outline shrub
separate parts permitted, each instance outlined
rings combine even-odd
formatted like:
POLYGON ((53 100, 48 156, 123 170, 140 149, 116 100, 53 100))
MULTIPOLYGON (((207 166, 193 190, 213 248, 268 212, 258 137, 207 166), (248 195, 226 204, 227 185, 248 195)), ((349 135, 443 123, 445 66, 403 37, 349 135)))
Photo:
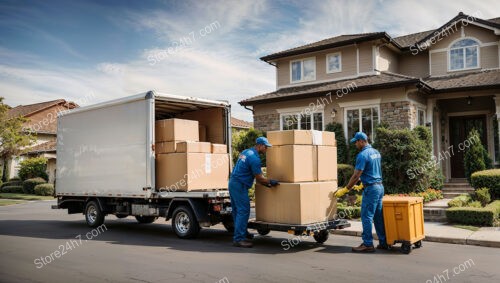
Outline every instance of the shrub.
POLYGON ((45 196, 49 196, 54 194, 54 187, 52 184, 46 183, 44 184, 39 184, 34 187, 34 193, 37 195, 45 196))
POLYGON ((453 207, 446 210, 446 215, 449 221, 453 223, 463 224, 468 225, 479 225, 492 226, 494 222, 495 218, 495 212, 491 209, 484 208, 466 207, 453 207))
POLYGON ((469 203, 468 202, 467 207, 482 208, 483 206, 480 201, 473 201, 469 203))
POLYGON ((481 171, 491 168, 491 159, 489 159, 488 153, 482 144, 478 131, 472 128, 467 139, 470 143, 470 147, 468 147, 465 153, 464 159, 465 175, 469 183, 471 183, 471 176, 474 172, 481 171))
POLYGON ((451 207, 463 207, 467 206, 468 203, 472 201, 471 197, 467 194, 463 194, 454 198, 450 201, 448 202, 448 206, 451 207))
POLYGON ((21 181, 21 178, 17 177, 12 177, 14 178, 10 178, 9 181, 21 181))
POLYGON ((488 170, 480 171, 476 172, 471 175, 471 185, 476 189, 485 187, 490 189, 491 198, 495 200, 500 198, 500 169, 492 169, 488 170))
POLYGON ((489 204, 484 208, 489 209, 490 209, 494 211, 495 215, 495 218, 499 218, 500 216, 500 200, 496 200, 489 204))
POLYGON ((0 188, 2 188, 8 186, 22 186, 22 181, 18 181, 14 180, 15 181, 10 181, 3 183, 1 187, 0 188))
POLYGON ((488 188, 482 188, 477 190, 476 190, 474 194, 473 195, 473 199, 479 202, 480 202, 483 207, 487 205, 487 204, 491 202, 491 197, 488 188))
POLYGON ((346 164, 339 164, 337 165, 338 175, 338 185, 339 187, 343 187, 347 185, 350 179, 350 178, 354 172, 354 168, 352 165, 346 164))
POLYGON ((23 182, 23 190, 25 194, 34 194, 34 189, 37 185, 46 183, 46 181, 42 178, 31 178, 33 179, 28 179, 23 182))
POLYGON ((392 130, 379 126, 376 130, 376 140, 373 146, 378 149, 382 156, 382 169, 384 186, 387 193, 392 194, 405 193, 423 191, 430 187, 434 183, 434 189, 440 189, 440 182, 441 178, 436 165, 436 161, 429 149, 432 146, 428 137, 430 130, 425 127, 417 127, 413 130, 406 129, 398 130, 392 130))
POLYGON ((43 157, 39 157, 35 158, 31 158, 24 160, 20 162, 20 167, 18 175, 23 180, 40 177, 46 180, 48 180, 48 176, 46 172, 47 159, 43 157))
POLYGON ((334 122, 330 123, 325 126, 325 131, 328 131, 335 132, 335 137, 337 144, 337 163, 342 164, 344 164, 348 162, 348 149, 346 141, 342 124, 334 122))
POLYGON ((400 194, 389 194, 387 195, 400 196, 421 197, 422 197, 424 202, 424 203, 439 199, 443 199, 442 191, 430 188, 428 188, 428 189, 422 192, 415 192, 400 194))
POLYGON ((23 193, 23 187, 21 186, 6 186, 1 189, 2 194, 3 193, 23 193))
POLYGON ((337 210, 337 217, 343 219, 349 219, 360 218, 361 216, 361 208, 356 206, 348 206, 338 205, 337 210))

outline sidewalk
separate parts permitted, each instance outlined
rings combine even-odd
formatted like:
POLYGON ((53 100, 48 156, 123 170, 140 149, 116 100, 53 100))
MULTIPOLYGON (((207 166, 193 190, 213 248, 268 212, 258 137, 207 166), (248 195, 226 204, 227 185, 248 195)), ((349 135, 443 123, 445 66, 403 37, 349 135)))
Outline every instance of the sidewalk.
MULTIPOLYGON (((500 248, 500 227, 484 227, 477 231, 473 231, 465 229, 457 228, 445 223, 431 222, 424 223, 425 235, 425 241, 432 242, 436 242, 467 245, 473 245, 500 248)), ((361 237, 362 229, 361 221, 349 220, 351 227, 340 230, 332 230, 331 233, 341 235, 357 236, 361 237)), ((377 239, 375 232, 375 228, 373 228, 374 238, 377 239)))

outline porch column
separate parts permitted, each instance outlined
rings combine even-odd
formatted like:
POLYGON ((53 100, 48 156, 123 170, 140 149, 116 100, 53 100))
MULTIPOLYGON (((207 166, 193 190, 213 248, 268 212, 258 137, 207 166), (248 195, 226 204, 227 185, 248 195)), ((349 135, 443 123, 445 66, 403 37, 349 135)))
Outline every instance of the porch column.
POLYGON ((436 107, 436 100, 437 99, 433 98, 427 100, 426 119, 427 123, 430 123, 430 128, 432 139, 432 146, 433 154, 437 157, 436 151, 437 152, 436 146, 439 141, 439 134, 437 130, 438 129, 437 127, 439 123, 439 119, 435 120, 434 110, 436 107), (437 124, 434 122, 437 121, 437 124))
MULTIPOLYGON (((496 95, 494 98, 496 106, 496 118, 499 126, 498 127, 498 134, 500 138, 500 94, 496 94, 496 95)), ((495 158, 496 158, 496 154, 495 149, 493 149, 493 153, 495 158)), ((500 160, 495 160, 495 163, 500 163, 500 160)), ((500 141, 498 142, 500 143, 500 141)), ((499 145, 500 148, 500 144, 499 145)))

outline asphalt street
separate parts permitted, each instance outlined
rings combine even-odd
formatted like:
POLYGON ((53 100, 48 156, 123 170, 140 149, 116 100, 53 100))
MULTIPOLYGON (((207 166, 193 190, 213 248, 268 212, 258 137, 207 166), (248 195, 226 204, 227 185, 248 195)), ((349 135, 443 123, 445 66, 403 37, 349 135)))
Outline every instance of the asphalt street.
POLYGON ((493 248, 424 242, 423 247, 406 256, 397 250, 377 252, 373 254, 353 254, 350 247, 360 244, 360 237, 331 235, 325 245, 316 244, 312 238, 298 238, 282 232, 272 232, 266 236, 257 236, 254 241, 255 247, 251 249, 234 248, 231 244, 231 235, 220 225, 207 229, 203 229, 198 238, 193 240, 182 240, 177 238, 170 227, 170 223, 161 218, 152 224, 138 224, 133 217, 118 219, 113 215, 106 217, 105 228, 94 230, 86 226, 83 214, 68 215, 65 210, 51 210, 52 200, 0 207, 0 282, 232 282, 450 282, 500 282, 500 249, 493 248))

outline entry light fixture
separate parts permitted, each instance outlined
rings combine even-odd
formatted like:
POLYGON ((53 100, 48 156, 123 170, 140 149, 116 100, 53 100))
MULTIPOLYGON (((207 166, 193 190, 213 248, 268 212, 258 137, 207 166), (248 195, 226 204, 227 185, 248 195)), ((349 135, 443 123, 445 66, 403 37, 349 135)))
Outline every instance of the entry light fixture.
POLYGON ((472 103, 472 98, 473 97, 469 96, 465 99, 467 100, 467 105, 471 105, 472 103))

